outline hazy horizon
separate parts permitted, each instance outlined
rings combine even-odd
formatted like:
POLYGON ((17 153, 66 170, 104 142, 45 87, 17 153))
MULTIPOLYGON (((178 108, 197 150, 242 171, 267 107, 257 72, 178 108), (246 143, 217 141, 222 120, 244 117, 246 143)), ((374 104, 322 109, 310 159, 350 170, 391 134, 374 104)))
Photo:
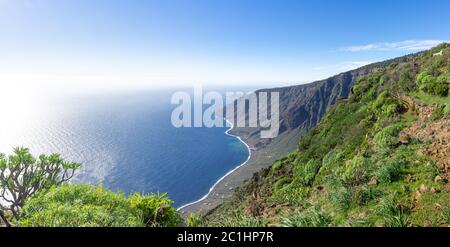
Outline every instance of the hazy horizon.
POLYGON ((0 0, 0 78, 3 92, 13 91, 56 92, 134 90, 177 87, 190 87, 196 82, 206 86, 245 85, 261 88, 301 84, 318 80, 371 63, 423 50, 450 39, 450 34, 443 32, 450 24, 449 20, 438 17, 445 15, 450 3, 446 2, 403 1, 389 2, 389 9, 385 9, 383 3, 361 3, 357 1, 329 2, 276 1, 272 2, 248 1, 144 1, 64 1, 0 0), (419 13, 425 18, 414 18, 419 13))

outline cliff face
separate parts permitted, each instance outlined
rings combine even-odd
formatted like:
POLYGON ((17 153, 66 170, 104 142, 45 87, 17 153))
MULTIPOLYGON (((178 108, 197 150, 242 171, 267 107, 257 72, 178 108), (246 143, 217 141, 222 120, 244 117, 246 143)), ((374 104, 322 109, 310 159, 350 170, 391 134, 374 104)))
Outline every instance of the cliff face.
POLYGON ((276 88, 256 90, 256 93, 261 92, 278 92, 280 97, 279 108, 280 123, 279 136, 273 139, 266 139, 260 138, 260 134, 261 128, 234 128, 231 133, 242 137, 244 141, 256 150, 267 148, 272 150, 274 149, 279 150, 272 156, 279 156, 285 154, 293 150, 299 137, 310 129, 317 125, 326 112, 334 105, 338 102, 346 99, 351 93, 351 89, 353 85, 360 77, 368 75, 375 70, 379 70, 385 68, 390 65, 396 63, 404 62, 411 58, 413 55, 406 56, 368 65, 354 70, 342 73, 324 80, 322 80, 307 84, 276 88), (278 147, 269 147, 274 144, 278 147), (294 142, 292 138, 296 138, 294 142))
MULTIPOLYGON (((186 215, 189 212, 200 212, 204 214, 212 210, 228 199, 232 195, 235 188, 241 185, 244 181, 249 179, 256 173, 270 166, 277 160, 287 155, 296 149, 300 138, 319 123, 323 116, 336 104, 345 100, 351 93, 351 88, 359 79, 375 71, 384 69, 395 64, 405 62, 411 59, 414 55, 406 56, 369 65, 331 77, 327 79, 307 84, 285 87, 256 90, 256 96, 260 92, 279 92, 279 109, 280 125, 279 134, 276 138, 268 139, 261 138, 261 128, 240 128, 236 127, 231 130, 230 134, 239 136, 250 146, 251 152, 251 158, 246 164, 222 180, 206 198, 202 201, 183 208, 182 213, 186 215)), ((237 109, 235 109, 235 118, 234 126, 243 126, 242 123, 237 124, 237 109)), ((248 114, 246 114, 246 119, 248 119, 248 114)))

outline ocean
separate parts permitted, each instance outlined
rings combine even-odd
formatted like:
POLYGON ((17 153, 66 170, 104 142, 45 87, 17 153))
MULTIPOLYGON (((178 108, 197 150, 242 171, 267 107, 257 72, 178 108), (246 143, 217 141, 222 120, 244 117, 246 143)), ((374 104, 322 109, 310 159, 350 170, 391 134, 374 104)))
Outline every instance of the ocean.
POLYGON ((135 192, 146 193, 167 193, 177 207, 199 199, 204 196, 215 183, 228 172, 247 160, 249 152, 245 144, 235 137, 226 134, 228 127, 218 128, 174 128, 171 123, 171 113, 176 106, 170 104, 171 91, 147 91, 137 92, 59 96, 50 99, 37 97, 33 102, 19 104, 20 107, 2 104, 3 113, 10 109, 0 122, 0 152, 10 154, 15 146, 29 147, 33 155, 59 153, 67 160, 81 163, 82 167, 71 181, 75 183, 101 184, 114 191, 121 191, 127 194, 135 192))

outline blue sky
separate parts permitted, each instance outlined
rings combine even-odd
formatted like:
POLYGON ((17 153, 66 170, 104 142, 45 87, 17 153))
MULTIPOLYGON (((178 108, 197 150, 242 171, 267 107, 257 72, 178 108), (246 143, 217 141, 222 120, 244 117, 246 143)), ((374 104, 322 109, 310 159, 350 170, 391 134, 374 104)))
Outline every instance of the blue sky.
POLYGON ((211 0, 118 1, 112 0, 0 0, 0 79, 2 84, 70 89, 77 88, 154 88, 162 86, 176 86, 197 83, 216 85, 240 84, 266 86, 302 83, 324 78, 365 64, 390 58, 428 48, 442 41, 450 40, 450 2, 445 0, 427 1, 402 0, 396 1, 344 1, 331 0, 327 1, 211 0))

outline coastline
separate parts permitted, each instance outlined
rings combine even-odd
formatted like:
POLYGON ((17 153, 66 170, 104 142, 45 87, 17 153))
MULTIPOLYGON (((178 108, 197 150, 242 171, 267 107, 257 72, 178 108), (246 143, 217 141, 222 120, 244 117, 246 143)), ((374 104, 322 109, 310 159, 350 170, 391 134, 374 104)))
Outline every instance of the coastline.
POLYGON ((241 137, 236 135, 230 134, 229 132, 233 130, 234 126, 235 125, 228 120, 226 118, 225 120, 230 126, 230 128, 225 131, 225 134, 236 138, 242 143, 245 145, 249 153, 246 160, 245 161, 226 173, 226 174, 221 177, 212 185, 208 191, 204 196, 197 200, 183 205, 177 208, 177 211, 182 211, 180 212, 184 213, 182 210, 189 207, 194 205, 200 203, 209 197, 214 191, 217 186, 224 180, 239 169, 247 164, 250 160, 252 156, 252 152, 250 147, 247 143, 243 141, 241 137))

